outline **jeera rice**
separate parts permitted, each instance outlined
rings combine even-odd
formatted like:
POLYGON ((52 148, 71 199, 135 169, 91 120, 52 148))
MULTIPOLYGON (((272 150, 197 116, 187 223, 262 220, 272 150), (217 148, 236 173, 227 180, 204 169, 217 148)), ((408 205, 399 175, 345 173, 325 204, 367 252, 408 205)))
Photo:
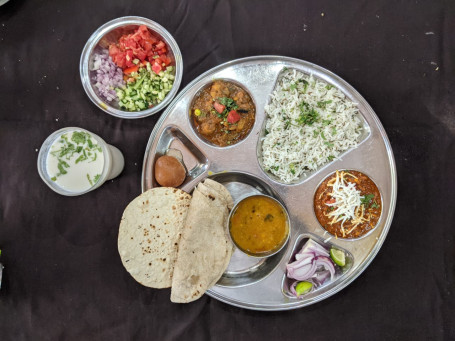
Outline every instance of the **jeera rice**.
POLYGON ((262 143, 262 160, 264 168, 286 183, 296 180, 303 172, 314 170, 338 157, 347 150, 356 147, 359 143, 363 128, 359 118, 357 105, 349 99, 338 89, 321 80, 315 78, 311 75, 307 75, 294 69, 284 69, 265 109, 267 118, 265 133, 262 143))

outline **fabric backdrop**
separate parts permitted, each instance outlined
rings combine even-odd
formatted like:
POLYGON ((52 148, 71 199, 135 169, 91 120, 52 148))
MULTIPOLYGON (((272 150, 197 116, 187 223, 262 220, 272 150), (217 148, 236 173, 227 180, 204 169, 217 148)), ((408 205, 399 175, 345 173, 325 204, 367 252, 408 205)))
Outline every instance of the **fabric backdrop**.
POLYGON ((1 261, 5 267, 0 299, 0 340, 158 340, 371 339, 455 339, 454 277, 455 273, 455 173, 455 1, 296 1, 214 1, 40 0, 10 0, 0 11, 0 235, 1 261), (124 120, 107 115, 92 104, 82 88, 79 75, 79 59, 83 46, 94 30, 109 20, 126 15, 145 16, 165 26, 176 39, 183 54, 184 72, 181 88, 203 72, 223 62, 247 56, 275 54, 299 58, 322 66, 336 73, 352 85, 366 98, 381 120, 390 139, 396 159, 399 185, 396 212, 390 231, 380 252, 364 273, 348 287, 332 297, 309 307, 287 312, 257 312, 232 307, 206 296, 193 303, 184 305, 170 304, 168 290, 155 290, 138 285, 123 268, 117 250, 118 223, 126 204, 140 193, 141 166, 147 140, 161 113, 141 120, 124 120), (123 151, 126 161, 123 173, 97 190, 80 197, 63 197, 50 190, 40 179, 36 165, 38 150, 47 135, 65 126, 79 126, 94 132, 123 151))

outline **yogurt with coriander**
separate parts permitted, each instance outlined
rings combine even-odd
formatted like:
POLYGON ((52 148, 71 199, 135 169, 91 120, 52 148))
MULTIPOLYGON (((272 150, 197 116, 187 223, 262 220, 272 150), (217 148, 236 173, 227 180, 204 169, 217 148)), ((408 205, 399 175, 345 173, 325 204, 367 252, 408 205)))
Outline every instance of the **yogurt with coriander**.
POLYGON ((46 166, 47 172, 53 181, 60 187, 68 191, 75 192, 82 192, 87 190, 94 186, 99 180, 103 171, 105 159, 103 154, 103 150, 99 145, 98 141, 88 132, 75 130, 63 134, 55 140, 50 149, 46 159, 46 166))

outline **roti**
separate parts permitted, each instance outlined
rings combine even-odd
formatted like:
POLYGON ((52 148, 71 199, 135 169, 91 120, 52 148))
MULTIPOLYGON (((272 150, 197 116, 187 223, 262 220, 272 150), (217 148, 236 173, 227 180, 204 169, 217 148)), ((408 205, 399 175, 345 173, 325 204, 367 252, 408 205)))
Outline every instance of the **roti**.
POLYGON ((180 241, 177 260, 174 269, 174 274, 172 280, 171 301, 177 303, 188 303, 199 298, 212 286, 219 280, 229 263, 233 250, 233 246, 227 234, 226 225, 229 212, 228 206, 231 205, 232 199, 228 191, 219 191, 214 188, 213 184, 207 181, 200 183, 194 191, 180 241))
POLYGON ((123 265, 135 280, 145 286, 155 288, 166 288, 171 286, 175 263, 181 236, 191 199, 190 195, 180 189, 160 187, 148 190, 133 200, 124 211, 120 225, 118 239, 118 249, 123 265))

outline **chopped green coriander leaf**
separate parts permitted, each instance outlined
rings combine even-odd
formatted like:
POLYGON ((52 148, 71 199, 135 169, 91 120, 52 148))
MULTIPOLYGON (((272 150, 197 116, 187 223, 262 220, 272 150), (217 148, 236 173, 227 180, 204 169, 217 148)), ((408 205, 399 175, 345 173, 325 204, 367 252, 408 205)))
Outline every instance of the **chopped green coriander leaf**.
POLYGON ((67 172, 64 168, 62 163, 59 162, 57 166, 60 172, 60 174, 67 174, 67 172))
MULTIPOLYGON (((218 102, 226 107, 225 111, 229 112, 229 111, 238 109, 238 105, 236 103, 232 98, 226 97, 220 97, 219 99, 218 97, 218 102)), ((224 112, 223 113, 224 115, 224 112)))
POLYGON ((377 202, 375 201, 374 200, 371 206, 373 208, 379 208, 379 206, 377 202))
POLYGON ((279 166, 273 166, 270 168, 276 171, 280 170, 279 169, 279 166))
POLYGON ((94 183, 97 183, 101 175, 102 174, 98 174, 94 176, 94 181, 93 179, 94 183))
POLYGON ((309 83, 305 80, 303 79, 299 79, 299 83, 300 82, 304 84, 304 93, 306 93, 309 83))
POLYGON ((326 126, 332 123, 332 120, 323 120, 322 123, 323 126, 326 126))
POLYGON ((334 157, 333 155, 329 155, 328 158, 329 161, 331 161, 335 158, 334 157))
POLYGON ((328 90, 329 90, 333 88, 333 86, 329 84, 326 86, 327 91, 328 90))
POLYGON ((295 167, 294 163, 291 163, 289 167, 290 168, 290 172, 294 175, 295 175, 295 167))
POLYGON ((332 127, 332 129, 331 134, 334 135, 337 133, 336 127, 332 127))
POLYGON ((297 86, 295 83, 292 83, 290 87, 291 90, 295 90, 297 86))
POLYGON ((321 131, 321 136, 323 140, 326 140, 326 138, 323 131, 322 133, 321 131))
POLYGON ((333 148, 334 144, 330 142, 324 142, 324 144, 331 148, 332 146, 333 148))
POLYGON ((84 144, 86 141, 86 134, 83 132, 74 131, 72 135, 71 140, 77 144, 84 144))
POLYGON ((82 154, 75 160, 75 164, 77 164, 82 161, 86 160, 88 158, 83 154, 82 154))
POLYGON ((332 100, 329 100, 325 101, 318 101, 317 104, 318 107, 321 108, 325 109, 327 104, 333 103, 332 102, 332 100))
POLYGON ((57 179, 55 176, 51 178, 52 181, 56 181, 57 179))
POLYGON ((374 197, 374 194, 367 194, 361 198, 361 204, 364 204, 366 207, 366 209, 371 202, 374 197))
POLYGON ((303 101, 299 106, 301 113, 299 117, 296 121, 298 124, 311 126, 311 125, 319 120, 319 114, 314 108, 310 108, 309 104, 303 101))
POLYGON ((89 174, 87 172, 87 178, 91 186, 93 186, 93 183, 91 179, 90 178, 89 174))

